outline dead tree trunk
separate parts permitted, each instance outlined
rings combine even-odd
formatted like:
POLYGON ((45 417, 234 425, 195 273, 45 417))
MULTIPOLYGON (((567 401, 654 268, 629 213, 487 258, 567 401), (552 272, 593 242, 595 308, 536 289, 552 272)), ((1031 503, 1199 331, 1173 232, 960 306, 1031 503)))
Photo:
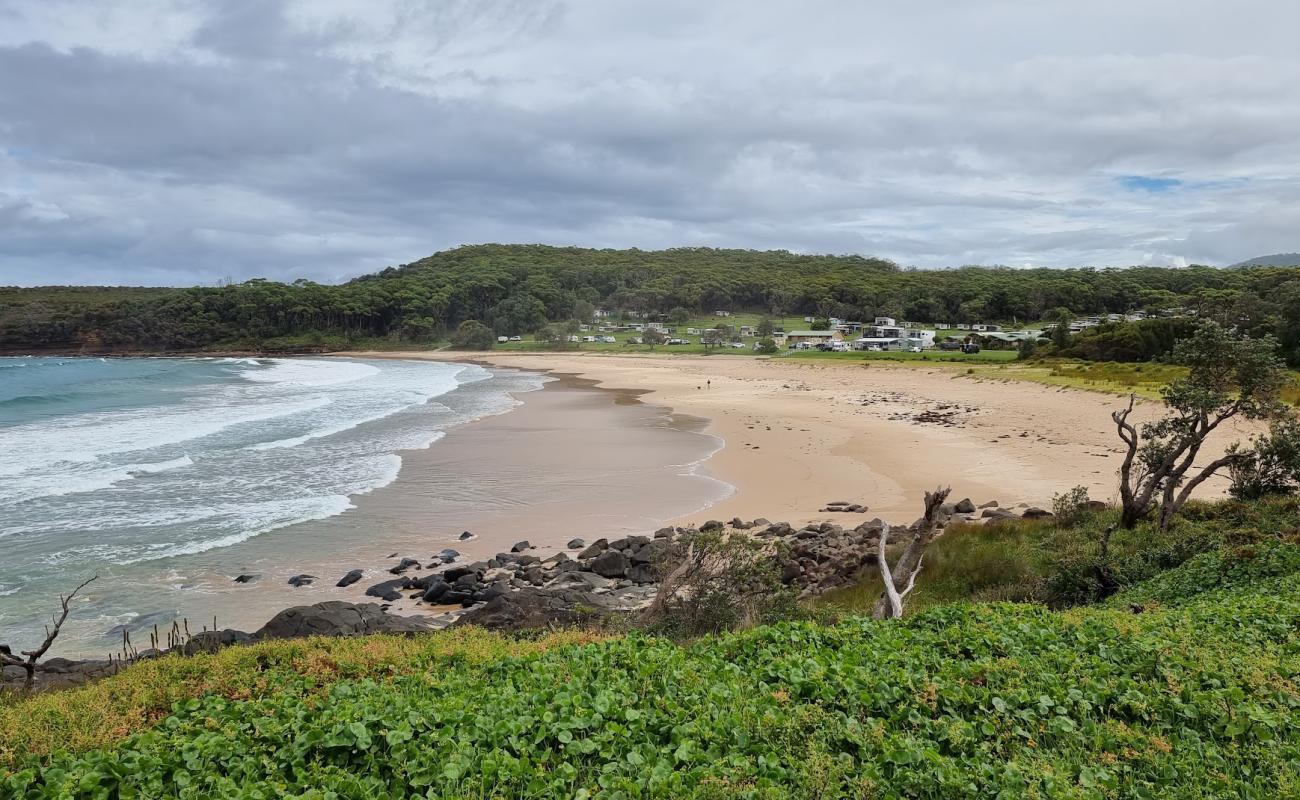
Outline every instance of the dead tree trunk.
POLYGON ((35 670, 38 662, 50 648, 58 636, 62 625, 70 613, 70 603, 78 593, 98 577, 92 576, 77 587, 65 597, 60 595, 61 611, 53 616, 53 628, 46 627, 46 637, 40 646, 35 649, 21 652, 22 658, 16 657, 6 648, 0 650, 0 665, 21 667, 26 671, 25 688, 30 691, 33 685, 35 670))
POLYGON ((891 529, 887 524, 882 530, 878 546, 877 559, 885 588, 872 611, 873 619, 901 618, 903 611, 903 601, 915 586, 916 578, 920 571, 925 550, 933 538, 937 527, 938 511, 950 492, 950 487, 925 493, 925 512, 923 520, 894 566, 889 565, 886 550, 891 529))

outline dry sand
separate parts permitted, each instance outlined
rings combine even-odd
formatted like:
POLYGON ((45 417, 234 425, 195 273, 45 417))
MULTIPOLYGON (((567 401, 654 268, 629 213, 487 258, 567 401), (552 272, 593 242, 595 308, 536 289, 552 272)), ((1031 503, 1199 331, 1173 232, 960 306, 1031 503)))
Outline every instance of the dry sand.
MULTIPOLYGON (((355 353, 351 356, 447 360, 472 359, 488 364, 578 375, 606 388, 645 390, 640 400, 710 420, 707 429, 727 444, 706 463, 710 474, 735 486, 736 493, 706 511, 673 520, 680 523, 735 516, 799 522, 832 517, 820 510, 830 501, 865 503, 874 514, 891 521, 909 521, 919 515, 924 490, 951 484, 954 498, 970 497, 978 504, 996 499, 1005 505, 1025 503, 1049 508, 1053 495, 1083 484, 1093 499, 1114 500, 1121 453, 1109 414, 1125 401, 1113 395, 1034 384, 974 379, 948 369, 904 365, 759 359, 746 356, 693 356, 560 353, 463 354, 445 352, 355 353)), ((1160 411, 1155 403, 1140 403, 1134 419, 1149 419, 1160 411)), ((1225 483, 1212 481, 1202 486, 1200 497, 1222 495, 1225 483)))

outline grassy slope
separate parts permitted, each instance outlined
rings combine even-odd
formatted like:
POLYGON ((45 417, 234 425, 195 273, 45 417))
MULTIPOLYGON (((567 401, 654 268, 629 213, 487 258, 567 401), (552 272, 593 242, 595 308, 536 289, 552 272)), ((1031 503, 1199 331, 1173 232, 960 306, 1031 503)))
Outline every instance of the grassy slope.
POLYGON ((142 795, 249 797, 330 790, 343 797, 396 797, 427 790, 430 797, 994 797, 1300 797, 1300 547, 1266 538, 1262 544, 1202 555, 1111 600, 1112 607, 1052 612, 1036 605, 944 604, 892 625, 853 618, 833 626, 789 623, 682 645, 639 636, 591 641, 573 633, 523 645, 483 632, 441 633, 414 640, 385 638, 268 644, 188 661, 165 658, 86 689, 24 700, 0 712, 0 732, 11 764, 30 764, 0 784, 0 796, 106 796, 116 788, 142 795), (24 763, 23 751, 42 752, 58 742, 79 753, 24 763), (170 701, 181 701, 159 725, 120 739, 155 720, 170 701), (1129 602, 1146 602, 1144 614, 1129 613, 1129 602))

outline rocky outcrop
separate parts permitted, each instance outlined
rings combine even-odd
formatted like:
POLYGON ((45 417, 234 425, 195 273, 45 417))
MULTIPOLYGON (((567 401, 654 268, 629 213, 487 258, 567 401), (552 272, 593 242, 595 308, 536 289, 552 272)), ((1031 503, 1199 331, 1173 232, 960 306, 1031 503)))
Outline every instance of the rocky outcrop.
POLYGON ((339 601, 329 601, 306 606, 298 606, 283 610, 251 636, 251 640, 283 639, 313 636, 350 636, 381 633, 417 633, 431 630, 435 627, 424 619, 387 614, 378 604, 356 604, 339 601))

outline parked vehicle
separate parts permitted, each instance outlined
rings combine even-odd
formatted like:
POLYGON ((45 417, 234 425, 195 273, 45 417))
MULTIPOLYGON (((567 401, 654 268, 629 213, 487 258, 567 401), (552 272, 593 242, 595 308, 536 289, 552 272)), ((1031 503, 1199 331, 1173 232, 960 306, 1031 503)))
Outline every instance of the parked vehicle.
POLYGON ((523 337, 519 336, 511 336, 510 338, 509 336, 509 341, 514 342, 521 342, 523 337))
POLYGON ((613 344, 617 342, 616 338, 612 336, 601 336, 603 337, 598 337, 600 341, 604 343, 613 344))
POLYGON ((505 336, 497 336, 497 343, 505 343, 509 341, 509 337, 505 336))

